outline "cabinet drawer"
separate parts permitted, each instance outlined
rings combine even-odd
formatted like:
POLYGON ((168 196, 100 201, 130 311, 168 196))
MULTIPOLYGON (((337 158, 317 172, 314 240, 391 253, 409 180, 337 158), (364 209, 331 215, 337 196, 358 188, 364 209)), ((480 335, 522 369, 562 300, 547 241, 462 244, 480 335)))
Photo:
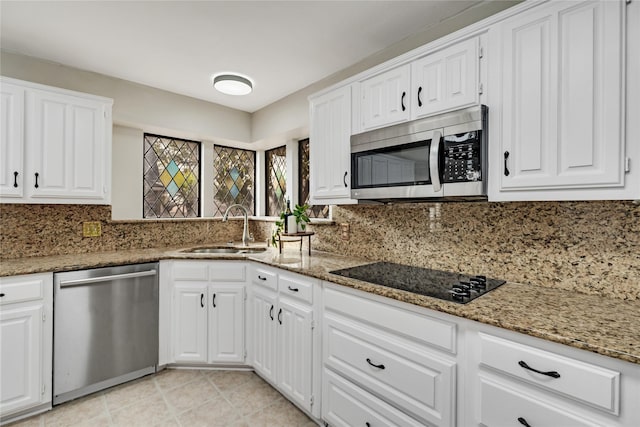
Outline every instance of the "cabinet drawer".
POLYGON ((279 278, 279 282, 280 294, 301 300, 309 304, 313 304, 313 288, 314 284, 313 281, 303 279, 296 277, 281 274, 279 278))
POLYGON ((481 384, 481 425, 489 427, 518 426, 525 425, 535 426, 592 427, 601 425, 569 413, 565 408, 556 407, 528 396, 521 391, 513 389, 503 384, 491 381, 485 378, 480 378, 481 384))
POLYGON ((277 287, 278 280, 276 272, 271 272, 265 269, 255 268, 252 274, 252 282, 255 284, 266 287, 273 290, 273 291, 277 291, 278 285, 277 287))
POLYGON ((324 293, 324 302, 326 308, 366 322, 372 325, 384 328, 395 333, 401 334, 429 345, 435 348, 455 354, 456 350, 456 324, 430 317, 390 305, 370 300, 366 298, 335 290, 327 287, 324 293))
POLYGON ((213 282, 244 282, 246 278, 246 265, 242 263, 214 262, 210 266, 210 280, 213 282))
POLYGON ((455 401, 455 362, 434 356, 421 347, 402 339, 393 337, 348 319, 326 313, 324 320, 326 353, 325 363, 329 367, 378 396, 420 419, 442 426, 453 425, 455 401))
POLYGON ((582 402, 616 415, 619 413, 620 373, 528 346, 481 333, 481 363, 487 366, 543 388, 582 402), (533 371, 533 369, 543 372, 557 374, 557 378, 533 371))
POLYGON ((208 270, 209 266, 207 262, 194 261, 196 262, 176 262, 173 266, 173 279, 176 280, 203 281, 208 281, 208 270))
POLYGON ((412 427, 424 426, 424 424, 413 419, 363 390, 331 371, 325 369, 324 374, 323 407, 323 419, 333 427, 350 427, 357 426, 384 427, 412 427))
POLYGON ((14 277, 0 278, 0 305, 43 299, 44 297, 44 288, 47 275, 33 275, 35 276, 14 277))

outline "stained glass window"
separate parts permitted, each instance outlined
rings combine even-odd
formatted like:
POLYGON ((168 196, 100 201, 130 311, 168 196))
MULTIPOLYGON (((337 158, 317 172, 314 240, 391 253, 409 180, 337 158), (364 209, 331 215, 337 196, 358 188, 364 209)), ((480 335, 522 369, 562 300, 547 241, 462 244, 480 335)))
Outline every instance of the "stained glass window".
MULTIPOLYGON (((309 187, 309 138, 299 141, 299 147, 298 151, 299 159, 299 183, 298 188, 299 194, 298 196, 299 204, 309 203, 310 194, 309 187)), ((311 218, 329 218, 329 205, 312 205, 306 214, 311 218)))
POLYGON ((286 188, 286 146, 282 146, 265 152, 266 174, 266 216, 279 216, 281 212, 285 210, 286 206, 285 198, 286 188))
POLYGON ((185 218, 198 217, 200 210, 199 182, 200 168, 200 146, 199 142, 149 134, 144 134, 143 218, 185 218))
POLYGON ((239 204, 245 207, 251 216, 255 214, 254 182, 255 182, 255 151, 241 149, 215 145, 214 150, 214 216, 223 216, 228 206, 235 204, 239 204))

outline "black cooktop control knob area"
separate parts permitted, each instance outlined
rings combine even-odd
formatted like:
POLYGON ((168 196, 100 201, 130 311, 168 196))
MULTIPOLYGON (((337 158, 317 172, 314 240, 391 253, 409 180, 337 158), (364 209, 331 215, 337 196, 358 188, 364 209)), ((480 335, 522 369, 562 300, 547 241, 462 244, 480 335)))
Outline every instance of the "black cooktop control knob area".
POLYGON ((487 283, 486 276, 475 276, 471 278, 470 279, 470 283, 473 288, 479 290, 485 290, 487 286, 487 283))

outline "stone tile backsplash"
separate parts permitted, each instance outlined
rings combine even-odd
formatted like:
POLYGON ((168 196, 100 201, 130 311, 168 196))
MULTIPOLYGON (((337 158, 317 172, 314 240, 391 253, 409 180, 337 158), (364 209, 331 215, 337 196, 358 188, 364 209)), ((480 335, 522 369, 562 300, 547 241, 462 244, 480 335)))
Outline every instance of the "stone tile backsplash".
MULTIPOLYGON (((519 202, 509 203, 465 202, 333 206, 333 224, 309 226, 316 234, 311 240, 314 249, 373 260, 381 260, 425 267, 491 276, 511 281, 629 300, 640 300, 640 206, 628 201, 596 201, 592 202, 519 202), (342 240, 340 228, 342 222, 350 225, 350 240, 342 240)), ((4 205, 0 207, 0 258, 9 258, 162 247, 176 247, 238 240, 242 233, 242 221, 234 220, 224 223, 217 219, 111 221, 111 208, 107 206, 73 205, 4 205), (83 221, 101 221, 102 237, 82 238, 83 221)), ((273 224, 266 221, 252 221, 250 228, 257 242, 266 242, 273 224)), ((288 245, 289 250, 295 250, 297 245, 288 245)))

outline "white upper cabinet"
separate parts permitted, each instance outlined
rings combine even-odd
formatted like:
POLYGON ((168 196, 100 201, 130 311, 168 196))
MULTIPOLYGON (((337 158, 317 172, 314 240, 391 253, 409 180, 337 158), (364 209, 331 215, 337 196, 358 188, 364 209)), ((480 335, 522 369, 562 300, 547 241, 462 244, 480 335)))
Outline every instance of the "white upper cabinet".
POLYGON ((351 177, 350 156, 351 114, 351 86, 349 85, 310 99, 310 204, 336 204, 353 203, 350 198, 350 181, 351 177))
POLYGON ((410 65, 405 65, 365 80, 360 83, 360 92, 361 96, 360 105, 362 131, 365 131, 388 125, 407 121, 410 117, 410 110, 409 106, 410 98, 410 65))
POLYGON ((2 78, 2 166, 0 188, 1 201, 9 203, 63 203, 110 204, 111 168, 112 100, 6 78, 2 78))
POLYGON ((490 168, 493 172, 489 193, 490 200, 534 200, 632 198, 624 192, 625 178, 624 102, 624 68, 625 4, 621 1, 585 1, 581 2, 550 2, 518 14, 493 27, 489 35, 490 168))
POLYGON ((411 64, 412 112, 412 119, 418 118, 466 107, 479 103, 479 38, 475 37, 468 40, 460 42, 416 60, 411 64))
POLYGON ((22 197, 24 186, 23 160, 24 152, 24 88, 13 84, 1 82, 0 87, 1 96, 0 115, 0 197, 22 197))

